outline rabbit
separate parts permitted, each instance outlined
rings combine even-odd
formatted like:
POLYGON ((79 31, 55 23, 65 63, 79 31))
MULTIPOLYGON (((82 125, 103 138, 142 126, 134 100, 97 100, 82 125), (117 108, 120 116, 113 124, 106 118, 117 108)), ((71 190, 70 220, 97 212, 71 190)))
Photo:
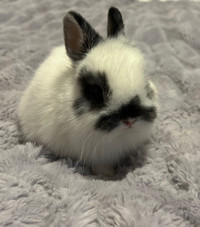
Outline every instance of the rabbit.
POLYGON ((69 157, 74 160, 78 160, 89 166, 95 174, 99 175, 112 176, 115 172, 115 167, 121 159, 132 153, 137 147, 150 138, 153 126, 157 117, 157 91, 155 86, 145 74, 145 66, 144 57, 141 52, 135 45, 131 45, 124 35, 124 24, 122 15, 117 8, 112 7, 108 10, 107 33, 107 38, 103 39, 80 14, 74 11, 69 11, 63 19, 64 45, 59 46, 54 48, 44 62, 40 65, 28 87, 22 96, 18 110, 18 117, 23 134, 27 141, 34 142, 45 146, 55 154, 60 157, 69 157))

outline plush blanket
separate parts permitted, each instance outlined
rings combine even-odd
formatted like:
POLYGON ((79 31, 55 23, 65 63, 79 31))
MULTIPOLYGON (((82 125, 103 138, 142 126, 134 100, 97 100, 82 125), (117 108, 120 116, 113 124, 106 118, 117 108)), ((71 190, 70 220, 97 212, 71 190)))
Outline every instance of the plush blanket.
POLYGON ((200 88, 200 3, 186 1, 161 3, 156 1, 147 3, 142 3, 131 0, 101 1, 83 0, 1 0, 0 5, 0 226, 56 226, 79 227, 110 226, 119 227, 173 227, 200 226, 200 88), (107 9, 113 5, 118 7, 122 12, 126 26, 126 36, 135 41, 144 53, 147 63, 147 73, 158 87, 160 107, 158 120, 150 142, 139 148, 136 154, 119 164, 118 172, 114 179, 101 178, 93 176, 89 170, 69 159, 55 159, 48 155, 48 151, 31 143, 23 144, 18 144, 17 117, 17 106, 24 89, 26 88, 38 66, 52 48, 63 43, 62 24, 62 18, 68 10, 78 10, 104 37, 106 33, 107 9))

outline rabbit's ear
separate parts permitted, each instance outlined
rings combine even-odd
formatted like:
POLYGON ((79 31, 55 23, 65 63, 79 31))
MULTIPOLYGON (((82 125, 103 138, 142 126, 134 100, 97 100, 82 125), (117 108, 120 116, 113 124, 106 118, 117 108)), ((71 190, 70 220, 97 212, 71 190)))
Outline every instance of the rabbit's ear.
POLYGON ((110 37, 117 37, 119 35, 124 34, 124 25, 122 16, 120 12, 117 8, 113 7, 111 7, 108 12, 108 16, 107 29, 107 36, 110 37))
POLYGON ((68 56, 74 61, 79 61, 83 59, 85 55, 89 52, 91 48, 97 45, 102 38, 101 37, 90 25, 81 15, 73 11, 71 11, 64 17, 63 22, 64 36, 65 46, 68 56))

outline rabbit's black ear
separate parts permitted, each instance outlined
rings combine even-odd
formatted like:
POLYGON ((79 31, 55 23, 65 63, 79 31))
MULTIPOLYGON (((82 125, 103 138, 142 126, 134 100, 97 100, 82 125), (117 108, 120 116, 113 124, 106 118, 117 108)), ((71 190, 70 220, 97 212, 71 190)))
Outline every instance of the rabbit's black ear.
POLYGON ((102 38, 101 37, 90 25, 81 15, 73 11, 71 11, 64 17, 63 21, 63 25, 64 35, 65 47, 68 55, 74 62, 79 61, 83 59, 85 55, 89 52, 91 48, 97 45, 102 38))
POLYGON ((108 12, 108 16, 107 29, 107 36, 110 37, 116 37, 121 34, 124 34, 124 25, 122 16, 120 12, 117 8, 113 7, 111 7, 108 12))

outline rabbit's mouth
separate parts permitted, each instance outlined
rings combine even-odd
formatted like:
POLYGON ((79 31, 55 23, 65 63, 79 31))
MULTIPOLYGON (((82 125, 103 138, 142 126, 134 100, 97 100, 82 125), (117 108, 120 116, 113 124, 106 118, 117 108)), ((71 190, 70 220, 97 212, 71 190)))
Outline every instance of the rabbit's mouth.
POLYGON ((132 128, 133 124, 135 123, 136 119, 132 119, 128 120, 123 120, 123 123, 127 126, 129 127, 127 128, 132 128))

